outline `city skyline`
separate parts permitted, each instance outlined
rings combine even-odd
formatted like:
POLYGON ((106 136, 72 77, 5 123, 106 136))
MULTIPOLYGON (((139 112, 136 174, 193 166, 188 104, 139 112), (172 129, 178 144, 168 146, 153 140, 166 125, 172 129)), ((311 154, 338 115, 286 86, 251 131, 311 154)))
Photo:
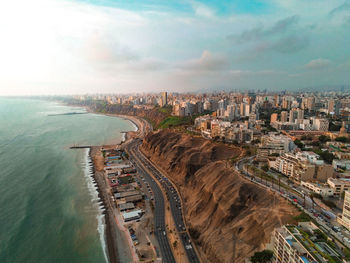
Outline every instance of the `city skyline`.
POLYGON ((210 1, 145 1, 141 4, 135 1, 80 1, 37 0, 33 1, 13 1, 1 4, 0 15, 1 42, 0 57, 0 95, 78 94, 97 93, 160 92, 166 90, 170 92, 190 92, 232 90, 298 90, 310 87, 344 87, 347 91, 349 87, 350 54, 347 49, 350 41, 350 4, 345 1, 310 1, 301 3, 297 1, 210 1))

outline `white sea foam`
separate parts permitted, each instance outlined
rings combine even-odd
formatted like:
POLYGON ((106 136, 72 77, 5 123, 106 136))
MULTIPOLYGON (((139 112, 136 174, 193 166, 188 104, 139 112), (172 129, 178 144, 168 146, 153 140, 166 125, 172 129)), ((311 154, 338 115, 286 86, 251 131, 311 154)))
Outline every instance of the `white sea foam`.
POLYGON ((101 200, 98 195, 97 186, 96 182, 92 176, 93 174, 93 170, 91 164, 91 159, 89 155, 89 149, 86 149, 85 152, 84 161, 82 164, 84 169, 84 173, 91 198, 91 201, 94 207, 96 208, 97 212, 96 219, 97 217, 97 226, 98 224, 97 230, 99 234, 102 248, 105 259, 107 263, 109 262, 107 254, 107 248, 105 238, 105 215, 102 213, 106 210, 105 209, 101 200))
POLYGON ((131 122, 134 128, 135 133, 137 130, 138 132, 138 126, 133 122, 131 122))
POLYGON ((126 138, 126 133, 124 131, 122 134, 122 142, 125 142, 126 138))

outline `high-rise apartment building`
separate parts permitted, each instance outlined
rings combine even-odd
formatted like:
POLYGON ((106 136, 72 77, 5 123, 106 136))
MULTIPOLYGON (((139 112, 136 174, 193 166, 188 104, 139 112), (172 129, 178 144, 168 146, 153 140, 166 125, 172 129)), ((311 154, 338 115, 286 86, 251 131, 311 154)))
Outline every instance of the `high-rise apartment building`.
POLYGON ((288 121, 288 112, 286 111, 282 111, 281 114, 281 122, 283 123, 288 121))
POLYGON ((318 262, 314 256, 308 251, 307 247, 303 246, 305 245, 298 240, 301 239, 301 234, 297 230, 291 227, 283 226, 283 227, 275 229, 272 240, 273 242, 273 249, 275 260, 272 262, 279 263, 297 263, 314 262, 318 262))
POLYGON ((314 119, 314 124, 313 122, 314 128, 315 130, 322 131, 328 131, 329 127, 329 121, 326 119, 314 119))
POLYGON ((298 111, 296 109, 292 109, 291 111, 290 109, 289 116, 289 122, 291 123, 295 123, 296 118, 297 120, 298 115, 298 111))
POLYGON ((342 215, 339 217, 338 218, 338 222, 348 229, 350 229, 350 193, 349 191, 345 191, 345 193, 343 209, 342 215))
POLYGON ((167 97, 167 92, 163 92, 161 93, 161 97, 162 105, 160 106, 164 106, 168 104, 167 97))
POLYGON ((302 109, 297 109, 297 119, 299 120, 303 120, 304 118, 304 110, 302 109))
POLYGON ((272 115, 271 113, 270 122, 271 123, 277 122, 278 116, 278 114, 277 113, 273 113, 272 115))

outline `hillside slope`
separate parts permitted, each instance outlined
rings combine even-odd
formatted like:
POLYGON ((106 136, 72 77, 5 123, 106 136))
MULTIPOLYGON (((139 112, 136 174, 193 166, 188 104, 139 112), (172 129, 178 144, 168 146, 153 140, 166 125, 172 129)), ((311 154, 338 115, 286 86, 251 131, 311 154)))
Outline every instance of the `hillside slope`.
POLYGON ((274 228, 290 221, 297 212, 294 207, 281 198, 234 173, 229 167, 227 160, 240 154, 239 148, 231 148, 227 146, 213 143, 201 138, 194 138, 188 135, 165 131, 150 133, 144 140, 142 147, 143 152, 169 176, 177 186, 184 201, 184 212, 191 235, 196 243, 205 262, 242 262, 255 251, 262 248, 270 239, 271 234, 274 228))

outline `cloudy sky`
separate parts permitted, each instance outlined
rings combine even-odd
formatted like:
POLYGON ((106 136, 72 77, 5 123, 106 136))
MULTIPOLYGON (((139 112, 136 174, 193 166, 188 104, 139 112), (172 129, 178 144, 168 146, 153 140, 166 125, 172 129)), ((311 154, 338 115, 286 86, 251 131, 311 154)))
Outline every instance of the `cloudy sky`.
POLYGON ((350 1, 342 0, 209 0, 203 1, 181 0, 88 0, 84 1, 46 0, 13 0, 0 2, 0 95, 21 94, 119 93, 157 91, 195 91, 245 89, 291 90, 314 86, 350 84, 350 1))

